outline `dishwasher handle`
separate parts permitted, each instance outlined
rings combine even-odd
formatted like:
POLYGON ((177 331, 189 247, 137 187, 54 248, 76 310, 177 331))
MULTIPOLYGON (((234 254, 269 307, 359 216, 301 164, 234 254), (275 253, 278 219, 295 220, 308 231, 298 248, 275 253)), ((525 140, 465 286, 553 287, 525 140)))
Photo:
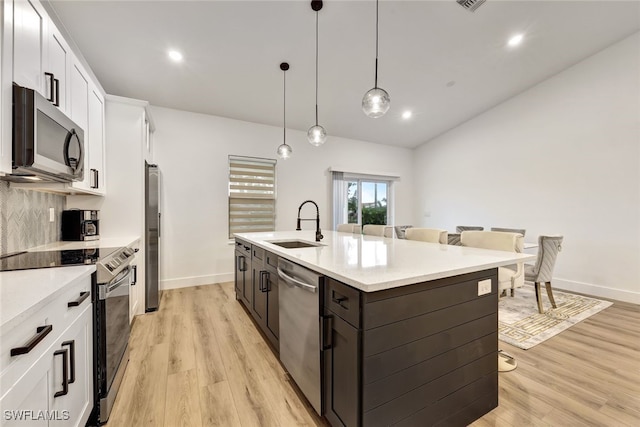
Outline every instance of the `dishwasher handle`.
POLYGON ((317 286, 311 285, 297 279, 285 273, 281 268, 277 268, 278 276, 288 283, 305 290, 316 294, 317 286))

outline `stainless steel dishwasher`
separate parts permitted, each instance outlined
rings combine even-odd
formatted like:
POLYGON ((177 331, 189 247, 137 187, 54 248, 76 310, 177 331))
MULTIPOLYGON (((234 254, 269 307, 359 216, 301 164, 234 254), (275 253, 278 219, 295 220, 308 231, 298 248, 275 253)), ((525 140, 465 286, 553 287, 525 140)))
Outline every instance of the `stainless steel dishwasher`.
POLYGON ((278 275, 281 280, 279 290, 280 359, 295 382, 307 398, 318 414, 321 414, 321 368, 319 299, 320 291, 319 284, 322 276, 306 268, 284 259, 280 258, 278 262, 278 275))

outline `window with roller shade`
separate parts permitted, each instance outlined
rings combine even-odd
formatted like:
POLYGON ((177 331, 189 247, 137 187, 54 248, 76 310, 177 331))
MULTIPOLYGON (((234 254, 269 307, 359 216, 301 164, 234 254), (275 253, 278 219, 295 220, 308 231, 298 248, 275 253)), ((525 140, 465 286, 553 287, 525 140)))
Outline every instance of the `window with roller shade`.
POLYGON ((275 174, 276 160, 250 157, 234 156, 229 156, 229 238, 233 238, 233 233, 275 231, 275 202, 276 198, 275 187, 275 174))

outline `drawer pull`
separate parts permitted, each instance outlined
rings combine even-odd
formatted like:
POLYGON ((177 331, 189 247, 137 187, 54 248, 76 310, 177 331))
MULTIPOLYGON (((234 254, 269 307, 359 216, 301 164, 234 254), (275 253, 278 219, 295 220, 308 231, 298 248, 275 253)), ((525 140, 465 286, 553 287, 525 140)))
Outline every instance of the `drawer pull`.
POLYGON ((87 299, 91 292, 87 291, 83 291, 82 293, 81 291, 79 298, 76 300, 68 302, 68 308, 73 307, 79 306, 83 301, 87 299))
POLYGON ((337 304, 341 307, 345 309, 349 309, 348 303, 349 298, 338 293, 334 291, 332 293, 332 302, 336 303, 337 304), (344 304, 344 302, 347 302, 347 304, 344 304))
POLYGON ((54 393, 54 398, 66 395, 68 392, 68 353, 68 349, 62 349, 54 352, 54 357, 62 354, 63 360, 63 371, 62 386, 62 390, 54 393))
POLYGON ((68 382, 70 384, 75 382, 75 340, 70 340, 62 343, 62 346, 69 346, 70 350, 70 376, 68 382))
POLYGON ((25 346, 13 348, 10 350, 10 354, 12 357, 15 356, 29 353, 30 351, 52 331, 52 325, 45 325, 37 328, 37 333, 25 346))

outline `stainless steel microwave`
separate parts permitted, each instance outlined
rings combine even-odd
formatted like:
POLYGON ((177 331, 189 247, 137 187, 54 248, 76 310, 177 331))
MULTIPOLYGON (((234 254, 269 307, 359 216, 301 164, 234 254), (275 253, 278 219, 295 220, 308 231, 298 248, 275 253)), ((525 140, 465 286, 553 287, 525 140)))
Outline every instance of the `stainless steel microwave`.
POLYGON ((85 149, 84 132, 82 128, 75 123, 39 93, 31 89, 13 84, 13 153, 12 174, 7 179, 14 181, 31 182, 35 180, 63 182, 79 181, 83 179, 85 149))

